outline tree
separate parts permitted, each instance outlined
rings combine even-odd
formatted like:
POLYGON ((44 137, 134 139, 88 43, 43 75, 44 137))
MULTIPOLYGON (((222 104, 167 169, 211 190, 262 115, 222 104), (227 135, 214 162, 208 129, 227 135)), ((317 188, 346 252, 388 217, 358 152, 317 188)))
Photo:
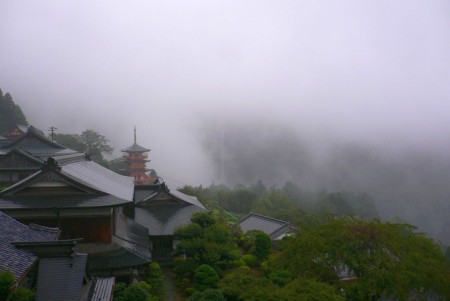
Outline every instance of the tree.
POLYGON ((105 136, 102 135, 92 130, 89 129, 82 132, 79 139, 82 144, 83 144, 85 148, 85 152, 93 158, 98 158, 103 160, 103 154, 111 154, 113 150, 105 136))
POLYGON ((244 300, 244 296, 248 289, 257 285, 258 277, 255 271, 247 267, 239 267, 226 274, 224 278, 220 280, 219 284, 219 288, 223 293, 226 300, 235 301, 244 300))
POLYGON ((106 167, 110 167, 108 163, 104 158, 103 154, 112 154, 113 148, 109 144, 108 139, 104 136, 92 130, 89 129, 82 132, 81 135, 73 134, 54 134, 54 139, 60 144, 77 151, 86 152, 90 156, 92 160, 106 167))
POLYGON ((225 266, 231 262, 238 259, 239 255, 239 250, 233 239, 233 234, 230 228, 223 222, 209 212, 200 212, 194 214, 191 219, 192 223, 176 230, 175 234, 181 242, 177 246, 176 255, 184 255, 195 260, 198 264, 208 264, 212 266, 225 266))
POLYGON ((265 233, 262 231, 257 231, 255 235, 255 250, 254 254, 261 260, 267 258, 271 251, 272 246, 270 236, 265 233))
POLYGON ((279 210, 289 209, 293 209, 298 207, 290 198, 278 189, 274 187, 270 189, 263 193, 256 201, 252 209, 254 211, 264 215, 271 216, 276 215, 279 210))
POLYGON ((56 133, 53 135, 53 139, 60 144, 66 147, 80 152, 84 152, 85 148, 85 146, 81 143, 79 135, 73 134, 68 134, 56 133))
POLYGON ((450 280, 450 267, 439 245, 423 234, 416 233, 414 226, 403 224, 383 223, 379 221, 366 221, 353 218, 340 218, 329 223, 303 228, 301 233, 287 242, 287 246, 277 261, 278 266, 288 270, 294 275, 307 278, 314 277, 321 281, 331 284, 338 284, 344 291, 349 300, 378 300, 382 298, 394 298, 400 300, 407 300, 411 298, 427 298, 427 296, 435 296, 448 299, 450 295, 448 284, 450 280), (353 278, 352 282, 345 282, 345 278, 353 278))
POLYGON ((28 125, 26 118, 19 105, 15 104, 12 97, 9 93, 4 94, 0 88, 0 134, 13 130, 17 125, 28 125))
POLYGON ((343 301, 346 299, 339 294, 337 290, 334 286, 312 279, 297 278, 297 279, 289 283, 281 289, 280 296, 285 300, 312 301, 343 301))

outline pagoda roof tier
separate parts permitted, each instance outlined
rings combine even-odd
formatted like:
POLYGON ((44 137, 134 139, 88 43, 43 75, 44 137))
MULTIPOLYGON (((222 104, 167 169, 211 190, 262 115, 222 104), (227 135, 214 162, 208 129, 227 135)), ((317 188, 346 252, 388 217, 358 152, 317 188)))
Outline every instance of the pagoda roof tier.
POLYGON ((135 143, 133 145, 127 148, 121 150, 122 152, 133 153, 131 152, 136 152, 141 153, 148 152, 151 150, 146 148, 145 148, 135 143))
POLYGON ((126 162, 136 163, 145 162, 149 162, 152 160, 143 160, 131 159, 127 159, 127 156, 126 158, 125 156, 126 162))

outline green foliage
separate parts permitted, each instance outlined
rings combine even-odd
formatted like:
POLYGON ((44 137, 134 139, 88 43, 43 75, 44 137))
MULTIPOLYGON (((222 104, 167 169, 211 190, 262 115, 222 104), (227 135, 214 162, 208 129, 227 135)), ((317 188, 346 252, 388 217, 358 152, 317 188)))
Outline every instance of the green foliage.
POLYGON ((225 301, 225 299, 223 295, 220 290, 216 289, 207 289, 201 292, 195 292, 189 300, 190 301, 225 301))
POLYGON ((263 193, 257 200, 254 205, 252 210, 263 215, 272 216, 280 209, 287 209, 292 208, 296 206, 290 198, 278 189, 274 187, 273 188, 263 193))
POLYGON ((378 218, 378 212, 375 206, 373 199, 369 195, 364 193, 356 195, 351 193, 343 192, 337 192, 331 193, 325 195, 316 203, 315 208, 316 212, 324 212, 330 214, 334 216, 339 216, 354 215, 360 218, 371 219, 378 218))
POLYGON ((209 213, 200 213, 193 216, 192 221, 195 223, 177 229, 175 234, 181 241, 177 246, 175 253, 177 255, 185 255, 189 258, 194 259, 197 263, 201 264, 205 263, 214 266, 225 266, 238 259, 239 253, 237 246, 234 242, 232 230, 209 213))
POLYGON ((191 219, 191 222, 195 224, 197 224, 202 228, 206 228, 210 226, 211 226, 217 222, 216 218, 210 213, 212 212, 198 212, 194 213, 191 219))
POLYGON ((256 266, 258 259, 255 255, 251 254, 246 254, 241 256, 241 260, 249 267, 253 267, 256 266))
POLYGON ((72 149, 82 152, 86 152, 90 156, 92 160, 104 166, 108 167, 108 162, 104 158, 103 154, 112 154, 113 148, 109 144, 108 139, 104 136, 90 129, 87 129, 80 134, 82 135, 72 134, 54 134, 54 138, 58 143, 72 149))
POLYGON ((127 166, 128 168, 127 163, 124 157, 121 157, 108 161, 108 168, 113 171, 119 174, 126 175, 128 175, 127 166))
POLYGON ((206 264, 203 264, 199 266, 195 272, 194 277, 194 288, 199 291, 202 291, 209 288, 216 288, 219 280, 219 276, 215 270, 210 266, 206 264))
POLYGON ((134 284, 131 285, 126 288, 124 292, 125 301, 150 301, 157 300, 151 296, 151 286, 142 280, 141 282, 134 284))
POLYGON ((14 129, 18 125, 28 125, 26 118, 21 109, 19 105, 15 104, 12 97, 9 93, 4 94, 0 88, 0 134, 3 134, 14 129))
POLYGON ((0 271, 0 301, 6 301, 8 296, 10 293, 13 285, 15 281, 15 276, 13 275, 15 274, 10 271, 0 271))
POLYGON ((151 263, 150 263, 145 275, 144 276, 145 282, 149 284, 151 288, 150 290, 150 294, 156 297, 160 299, 158 300, 165 300, 165 287, 164 276, 161 268, 157 262, 153 262, 151 263))
POLYGON ((78 151, 83 152, 85 151, 85 147, 81 142, 79 136, 80 135, 73 134, 69 134, 55 133, 53 136, 54 141, 68 148, 78 151))
POLYGON ((101 135, 93 130, 88 129, 83 131, 79 137, 80 142, 84 145, 86 153, 88 153, 92 158, 96 157, 103 158, 103 153, 110 154, 112 153, 113 149, 109 144, 109 142, 105 136, 101 135))
POLYGON ((243 297, 247 290, 251 287, 257 286, 258 278, 256 272, 252 270, 247 267, 240 267, 233 270, 227 274, 224 278, 220 280, 219 284, 219 288, 223 293, 225 298, 230 301, 237 300, 244 300, 243 297))
POLYGON ((19 287, 16 289, 9 295, 8 300, 9 301, 34 301, 35 297, 35 292, 27 288, 23 287, 19 287))
POLYGON ((269 274, 269 279, 271 279, 273 283, 277 284, 278 285, 283 286, 292 281, 292 275, 290 271, 286 270, 279 270, 269 274))
MULTIPOLYGON (((343 301, 346 299, 339 294, 337 289, 333 286, 316 280, 312 279, 297 278, 297 279, 289 283, 281 290, 280 295, 284 300, 313 301, 343 301)), ((359 299, 362 300, 369 300, 367 299, 359 299)))
POLYGON ((182 288, 184 288, 188 287, 190 281, 188 279, 193 278, 195 270, 197 269, 200 264, 195 260, 192 258, 181 259, 183 258, 178 258, 174 260, 174 271, 177 277, 177 285, 182 288))
POLYGON ((298 236, 290 240, 277 261, 280 267, 288 270, 294 275, 310 278, 315 277, 320 281, 339 284, 346 293, 347 297, 361 300, 378 299, 383 297, 404 300, 408 299, 410 295, 424 297, 430 294, 448 298, 449 294, 448 284, 450 280, 450 274, 449 264, 439 246, 423 235, 415 233, 412 225, 384 223, 377 221, 366 221, 350 218, 341 218, 326 224, 304 228, 298 236), (344 277, 353 277, 358 280, 350 284, 340 281, 344 277))
POLYGON ((115 284, 114 288, 113 297, 114 295, 113 301, 125 301, 125 290, 127 287, 127 285, 125 283, 121 282, 115 284))
POLYGON ((257 231, 255 235, 255 250, 254 254, 260 259, 264 259, 270 254, 272 247, 270 236, 265 233, 262 231, 257 231))

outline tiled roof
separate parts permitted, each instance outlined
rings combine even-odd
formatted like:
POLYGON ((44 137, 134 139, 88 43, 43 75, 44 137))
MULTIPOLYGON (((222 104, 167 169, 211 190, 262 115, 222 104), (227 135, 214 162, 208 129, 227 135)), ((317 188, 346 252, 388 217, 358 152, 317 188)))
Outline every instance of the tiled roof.
POLYGON ((207 209, 192 205, 182 205, 160 205, 148 207, 135 207, 135 215, 134 219, 140 224, 146 227, 148 230, 149 235, 153 236, 164 235, 173 235, 177 228, 191 223, 192 213, 204 211, 207 209))
POLYGON ((88 296, 85 300, 88 301, 110 301, 112 300, 113 290, 115 282, 115 277, 94 277, 91 281, 90 288, 88 296))
POLYGON ((86 264, 88 256, 87 254, 74 254, 70 257, 44 257, 39 259, 39 264, 36 301, 58 301, 62 300, 73 301, 79 301, 81 297, 83 280, 85 274, 86 264))
POLYGON ((86 185, 95 189, 122 199, 132 201, 134 193, 134 181, 133 177, 123 176, 112 171, 92 161, 80 161, 62 166, 61 173, 86 185))
POLYGON ((143 207, 152 205, 156 203, 161 203, 160 200, 173 200, 180 204, 184 204, 193 205, 203 209, 207 209, 204 206, 196 197, 190 196, 176 190, 169 190, 165 184, 155 184, 153 185, 144 185, 136 186, 135 193, 135 203, 139 206, 143 207))
POLYGON ((0 192, 0 209, 39 208, 48 208, 97 207, 114 206, 133 201, 134 183, 132 177, 123 176, 103 167, 92 161, 83 160, 64 165, 60 168, 56 166, 41 170, 0 192), (72 187, 78 191, 84 191, 84 194, 49 194, 45 195, 39 194, 25 195, 20 193, 32 185, 39 185, 42 181, 46 186, 49 180, 69 188, 72 187))
POLYGON ((129 203, 129 201, 109 195, 102 195, 98 196, 94 195, 74 195, 70 196, 22 196, 0 197, 0 210, 15 209, 40 209, 63 208, 83 208, 106 207, 111 207, 129 203))
POLYGON ((271 236, 272 239, 277 239, 281 235, 288 232, 291 228, 290 223, 288 222, 273 218, 254 213, 250 213, 243 218, 237 223, 241 228, 244 233, 250 230, 260 230, 271 236))
POLYGON ((25 150, 31 153, 41 153, 44 151, 51 153, 58 152, 56 151, 66 149, 65 147, 49 139, 44 135, 42 131, 32 126, 29 126, 25 134, 21 136, 17 139, 1 147, 3 148, 7 148, 11 149, 17 147, 25 150))
POLYGON ((16 248, 12 243, 14 242, 33 241, 48 241, 57 240, 60 233, 58 229, 34 225, 27 226, 19 222, 0 211, 0 270, 11 270, 15 275, 17 280, 21 279, 36 260, 36 256, 28 251, 16 248))

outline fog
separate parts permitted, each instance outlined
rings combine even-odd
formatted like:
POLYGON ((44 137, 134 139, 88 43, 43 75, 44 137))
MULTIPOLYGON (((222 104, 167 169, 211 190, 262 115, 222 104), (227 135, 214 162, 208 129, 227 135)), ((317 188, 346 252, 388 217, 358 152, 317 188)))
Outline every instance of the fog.
POLYGON ((268 185, 281 185, 287 179, 307 189, 362 191, 372 193, 384 218, 400 217, 417 224, 440 239, 450 241, 450 223, 445 213, 450 211, 449 165, 450 127, 450 3, 445 1, 329 1, 1 1, 0 6, 0 89, 11 93, 32 124, 44 130, 54 125, 63 133, 79 133, 85 129, 94 129, 107 137, 120 156, 119 150, 132 144, 134 124, 137 128, 138 144, 152 149, 149 166, 174 186, 222 183, 233 185, 239 182, 249 184, 261 179, 268 185))

